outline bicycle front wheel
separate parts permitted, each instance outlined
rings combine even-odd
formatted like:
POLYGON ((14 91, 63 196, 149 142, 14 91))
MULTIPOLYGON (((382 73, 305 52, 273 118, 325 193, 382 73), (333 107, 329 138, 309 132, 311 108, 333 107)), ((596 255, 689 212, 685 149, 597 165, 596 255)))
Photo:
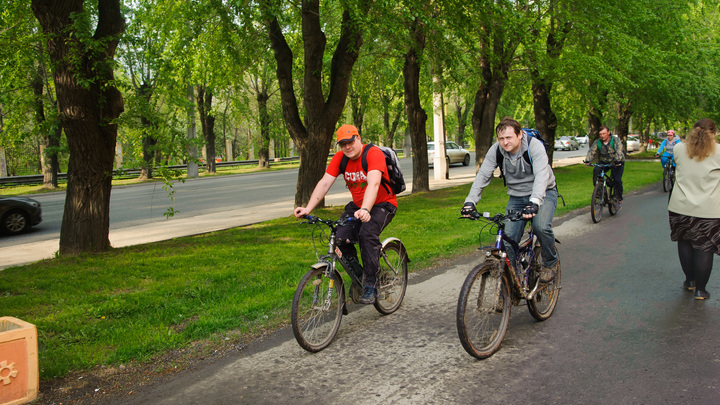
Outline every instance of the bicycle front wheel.
POLYGON ((378 280, 378 291, 376 300, 374 304, 377 311, 385 315, 393 313, 400 307, 406 291, 408 279, 407 262, 407 255, 405 249, 399 241, 393 240, 385 245, 381 252, 378 280))
POLYGON ((619 201, 615 193, 615 187, 614 185, 608 188, 608 193, 606 194, 606 198, 608 209, 608 211, 611 216, 616 214, 619 209, 619 201))
POLYGON ((670 173, 672 164, 668 163, 664 168, 663 173, 663 188, 664 192, 668 192, 672 188, 672 184, 671 173, 670 173))
POLYGON ((598 179, 595 186, 591 199, 591 216, 594 223, 598 223, 602 218, 603 202, 604 189, 604 185, 602 180, 598 179))
MULTIPOLYGON (((561 283, 561 266, 557 266, 557 268, 554 280, 550 283, 540 284, 539 290, 537 291, 531 300, 528 300, 528 309, 531 315, 538 321, 543 321, 549 318, 552 314, 556 306, 558 301, 561 283)), ((536 264, 535 267, 538 272, 542 268, 542 263, 541 246, 534 247, 536 264)))
POLYGON ((331 277, 325 276, 325 268, 310 270, 302 279, 296 291, 293 301, 291 315, 292 329, 296 339, 301 347, 311 352, 318 352, 329 345, 338 331, 341 321, 344 302, 344 288, 342 280, 338 272, 334 270, 331 277))
POLYGON ((506 333, 510 317, 511 297, 507 281, 498 267, 498 262, 486 262, 474 268, 467 277, 462 287, 459 297, 456 318, 459 337, 463 347, 469 354, 479 359, 484 359, 495 353, 499 348, 506 333))

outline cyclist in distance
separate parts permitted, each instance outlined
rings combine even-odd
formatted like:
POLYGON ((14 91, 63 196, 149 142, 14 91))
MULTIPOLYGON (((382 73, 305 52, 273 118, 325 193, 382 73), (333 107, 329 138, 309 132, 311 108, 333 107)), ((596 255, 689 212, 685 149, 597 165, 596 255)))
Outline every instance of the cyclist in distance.
MULTIPOLYGON (((599 164, 613 165, 610 169, 612 177, 615 183, 615 191, 618 202, 622 204, 623 196, 623 190, 622 177, 624 170, 624 163, 625 159, 622 147, 622 142, 618 136, 611 135, 607 126, 600 126, 599 139, 591 144, 584 163, 587 165, 597 158, 599 164)), ((600 174, 601 170, 607 170, 596 166, 593 171, 593 185, 595 185, 600 174)))
MULTIPOLYGON (((476 204, 481 198, 483 189, 490 183, 493 173, 499 164, 503 164, 503 172, 508 190, 509 199, 506 209, 521 212, 525 221, 506 221, 505 231, 508 236, 519 243, 522 237, 526 223, 530 220, 541 245, 543 266, 541 270, 541 282, 548 283, 554 279, 559 265, 559 257, 555 248, 555 239, 552 223, 558 200, 558 193, 555 179, 543 142, 524 135, 520 123, 509 117, 504 117, 496 128, 497 142, 490 147, 477 174, 470 191, 461 210, 461 215, 465 217, 477 216, 476 204), (498 163, 498 147, 503 161, 498 163), (530 163, 523 157, 527 151, 530 163)), ((508 246, 509 255, 514 255, 512 248, 508 246)), ((515 262, 512 256, 510 262, 515 262)))
POLYGON ((382 179, 389 180, 384 154, 379 148, 373 147, 366 152, 367 171, 363 170, 362 159, 363 150, 368 146, 361 142, 361 138, 356 127, 352 125, 343 125, 337 131, 337 144, 341 150, 334 155, 329 164, 324 175, 316 186, 306 207, 298 207, 293 211, 297 219, 309 214, 323 199, 337 178, 342 174, 353 200, 346 205, 343 217, 353 216, 359 220, 338 228, 337 233, 337 243, 343 255, 357 274, 362 274, 363 286, 363 295, 358 301, 363 304, 373 304, 377 296, 377 275, 379 271, 379 259, 381 244, 379 237, 384 228, 392 221, 397 209, 397 199, 389 187, 381 187, 382 179), (359 241, 363 266, 358 262, 356 249, 352 241, 359 241), (341 174, 341 162, 344 156, 348 158, 345 172, 341 174))
POLYGON ((674 130, 669 130, 667 133, 667 139, 663 140, 658 149, 656 156, 661 158, 661 164, 664 169, 667 162, 673 155, 674 148, 677 144, 681 142, 680 138, 675 136, 674 130))

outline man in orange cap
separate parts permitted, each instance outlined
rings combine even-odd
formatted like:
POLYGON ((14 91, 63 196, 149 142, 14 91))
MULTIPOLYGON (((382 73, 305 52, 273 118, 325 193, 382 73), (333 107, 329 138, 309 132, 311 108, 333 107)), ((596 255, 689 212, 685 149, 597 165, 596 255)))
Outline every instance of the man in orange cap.
POLYGON ((383 229, 392 221, 397 209, 397 198, 387 187, 380 187, 382 180, 390 181, 383 152, 377 147, 370 148, 366 153, 367 169, 363 168, 361 156, 367 145, 363 144, 357 128, 352 125, 343 125, 337 131, 337 145, 342 149, 333 156, 322 179, 317 184, 306 207, 298 207, 293 211, 297 219, 309 214, 324 198, 338 176, 343 175, 346 185, 352 196, 352 201, 347 204, 343 216, 353 216, 360 220, 338 228, 337 235, 338 246, 346 259, 357 272, 362 268, 363 294, 359 302, 365 304, 374 303, 377 296, 377 277, 379 270, 379 256, 381 248, 380 235, 383 229), (358 263, 356 247, 350 241, 359 240, 363 267, 358 263), (340 168, 343 157, 347 157, 347 164, 343 173, 340 168))

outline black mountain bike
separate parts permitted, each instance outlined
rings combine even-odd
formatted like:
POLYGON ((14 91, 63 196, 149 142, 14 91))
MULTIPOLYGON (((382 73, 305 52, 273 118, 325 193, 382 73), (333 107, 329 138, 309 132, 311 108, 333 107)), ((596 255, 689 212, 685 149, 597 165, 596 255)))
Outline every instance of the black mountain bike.
MULTIPOLYGON (((336 228, 358 219, 351 217, 328 221, 308 214, 303 223, 316 225, 313 232, 313 242, 318 260, 301 280, 293 297, 291 316, 292 330, 300 346, 311 352, 317 352, 325 348, 331 343, 339 328, 342 315, 347 315, 344 281, 336 267, 338 261, 351 279, 350 297, 356 304, 363 293, 362 284, 362 273, 357 274, 345 259, 336 244, 336 228), (320 255, 316 241, 327 243, 327 254, 320 255), (324 231, 326 226, 330 230, 329 235, 324 231)), ((381 245, 380 262, 380 272, 378 276, 378 292, 374 306, 381 314, 391 314, 400 307, 407 288, 407 264, 410 260, 403 244, 399 239, 391 237, 384 240, 381 245)))
POLYGON ((666 162, 663 172, 663 188, 664 192, 668 192, 672 190, 675 180, 675 168, 673 155, 670 155, 670 158, 666 162))
POLYGON ((484 359, 491 356, 499 349, 507 330, 511 312, 511 305, 519 305, 522 299, 526 302, 530 313, 537 321, 544 321, 551 316, 557 304, 561 287, 561 274, 559 265, 554 281, 547 283, 541 283, 540 278, 542 263, 541 247, 531 227, 525 240, 518 244, 504 233, 505 220, 517 221, 523 219, 521 213, 509 211, 507 215, 497 214, 491 217, 487 212, 469 219, 480 219, 496 231, 496 241, 494 245, 482 247, 486 255, 484 262, 472 269, 463 284, 458 301, 456 320, 459 337, 463 347, 471 355, 479 359, 484 359), (512 264, 509 259, 504 242, 508 242, 516 254, 512 264))
POLYGON ((595 164, 584 162, 591 166, 596 166, 602 169, 595 185, 591 198, 591 215, 594 223, 598 223, 602 218, 603 207, 606 206, 610 215, 615 215, 620 208, 620 203, 616 197, 614 188, 615 184, 614 180, 610 177, 609 170, 613 165, 607 164, 595 164))

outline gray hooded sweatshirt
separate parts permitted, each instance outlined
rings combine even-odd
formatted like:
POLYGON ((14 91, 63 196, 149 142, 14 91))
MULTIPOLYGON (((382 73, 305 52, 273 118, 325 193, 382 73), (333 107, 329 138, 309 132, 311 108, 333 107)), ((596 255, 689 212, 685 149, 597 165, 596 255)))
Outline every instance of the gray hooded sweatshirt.
POLYGON ((481 199, 483 189, 489 184, 495 170, 498 166, 496 156, 498 148, 504 157, 504 174, 508 190, 507 195, 519 197, 530 196, 530 201, 542 206, 547 191, 556 187, 555 178, 551 167, 548 163, 548 157, 543 144, 536 139, 529 142, 529 153, 532 169, 522 156, 528 148, 528 139, 524 132, 520 148, 517 154, 512 155, 501 148, 497 142, 490 147, 478 172, 465 202, 471 202, 475 204, 481 199))

